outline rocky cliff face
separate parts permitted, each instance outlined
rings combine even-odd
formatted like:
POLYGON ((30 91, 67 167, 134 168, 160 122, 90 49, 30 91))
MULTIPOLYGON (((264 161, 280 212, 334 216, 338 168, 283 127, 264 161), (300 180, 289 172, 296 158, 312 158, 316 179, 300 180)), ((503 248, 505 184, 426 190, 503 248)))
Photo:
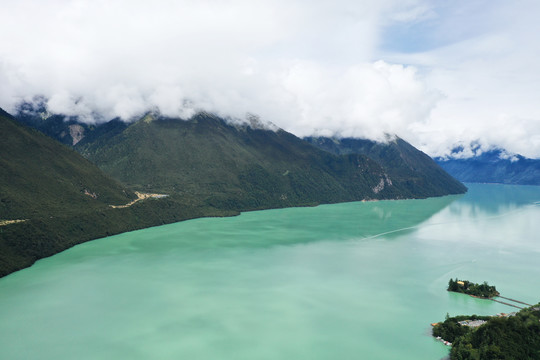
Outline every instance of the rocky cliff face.
POLYGON ((72 140, 71 145, 75 145, 81 141, 84 137, 85 135, 85 131, 84 127, 79 124, 73 124, 68 126, 69 130, 69 136, 70 136, 72 140))

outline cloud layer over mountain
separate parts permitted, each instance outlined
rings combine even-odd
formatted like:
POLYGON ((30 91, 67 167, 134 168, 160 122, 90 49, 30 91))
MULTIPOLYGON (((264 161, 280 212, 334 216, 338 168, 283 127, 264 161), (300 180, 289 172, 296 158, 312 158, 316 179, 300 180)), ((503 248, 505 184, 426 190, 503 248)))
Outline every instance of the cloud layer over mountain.
POLYGON ((539 43, 534 39, 540 28, 534 16, 540 8, 536 1, 458 1, 454 2, 413 0, 340 0, 332 2, 297 0, 152 1, 26 0, 3 0, 0 7, 0 106, 12 110, 17 102, 39 94, 48 98, 48 111, 81 116, 87 121, 98 121, 118 116, 128 120, 156 107, 165 115, 187 117, 200 109, 232 117, 244 117, 246 113, 254 113, 300 136, 315 134, 381 138, 385 132, 396 133, 432 155, 443 155, 460 142, 466 149, 473 140, 486 148, 497 146, 532 157, 540 157, 540 110, 536 104, 540 86, 539 43))

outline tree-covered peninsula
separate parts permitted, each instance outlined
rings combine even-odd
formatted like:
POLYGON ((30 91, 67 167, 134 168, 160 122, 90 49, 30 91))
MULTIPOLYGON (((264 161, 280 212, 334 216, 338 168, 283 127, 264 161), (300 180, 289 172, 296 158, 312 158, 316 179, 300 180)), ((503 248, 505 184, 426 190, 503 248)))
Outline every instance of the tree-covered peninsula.
POLYGON ((468 316, 447 317, 445 321, 434 326, 433 331, 433 336, 441 338, 453 344, 450 354, 450 360, 534 359, 540 359, 540 303, 515 313, 489 317, 472 315, 468 316))
POLYGON ((447 290, 449 291, 461 293, 482 298, 491 298, 499 295, 500 293, 497 291, 495 286, 491 286, 486 282, 479 284, 473 283, 466 280, 460 280, 456 279, 450 279, 449 281, 447 290))

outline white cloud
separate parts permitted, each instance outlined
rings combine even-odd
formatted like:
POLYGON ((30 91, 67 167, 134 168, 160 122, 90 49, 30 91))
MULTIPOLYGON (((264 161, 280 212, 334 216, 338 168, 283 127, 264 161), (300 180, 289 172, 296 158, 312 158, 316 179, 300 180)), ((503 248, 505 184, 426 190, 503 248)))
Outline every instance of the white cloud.
POLYGON ((394 133, 397 128, 402 135, 409 133, 409 125, 419 118, 426 118, 440 96, 426 87, 418 77, 414 68, 388 64, 382 61, 351 66, 346 68, 330 69, 312 63, 298 62, 290 67, 281 82, 283 86, 282 92, 291 99, 289 106, 300 117, 285 127, 302 136, 314 133, 325 134, 335 134, 347 137, 366 137, 383 140, 385 133, 394 133))
POLYGON ((437 89, 445 96, 427 118, 418 120, 414 126, 416 130, 411 140, 431 155, 446 155, 453 146, 460 144, 466 147, 479 143, 484 151, 500 146, 512 153, 518 153, 531 157, 540 157, 540 109, 537 105, 540 88, 540 64, 536 60, 540 55, 540 45, 534 38, 540 28, 536 15, 540 9, 540 3, 526 0, 509 3, 501 1, 476 3, 484 6, 474 12, 466 11, 471 4, 458 6, 463 11, 458 11, 441 25, 444 30, 468 28, 468 31, 442 46, 431 48, 421 53, 403 54, 391 54, 388 58, 394 61, 412 63, 416 65, 429 87, 437 89))
POLYGON ((454 144, 480 143, 486 148, 497 145, 530 156, 540 156, 540 111, 536 104, 540 77, 540 47, 535 38, 538 28, 534 15, 540 6, 527 0, 508 3, 503 1, 457 2, 450 4, 421 0, 340 0, 333 2, 298 0, 203 0, 108 1, 100 0, 2 0, 0 8, 0 106, 11 110, 17 101, 41 94, 49 98, 48 109, 71 115, 80 114, 88 121, 96 121, 96 113, 107 119, 118 116, 128 120, 156 107, 165 115, 187 118, 198 109, 216 112, 222 116, 244 117, 246 113, 254 113, 300 136, 316 133, 381 138, 385 132, 398 134, 433 155, 445 155, 454 144), (401 49, 381 49, 393 35, 401 49))

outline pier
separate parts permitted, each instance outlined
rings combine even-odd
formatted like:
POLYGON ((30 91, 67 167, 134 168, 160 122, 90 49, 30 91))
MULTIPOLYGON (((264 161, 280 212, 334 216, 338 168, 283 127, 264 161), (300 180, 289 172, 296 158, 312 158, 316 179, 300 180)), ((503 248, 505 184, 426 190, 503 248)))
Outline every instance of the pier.
POLYGON ((524 302, 509 298, 501 296, 497 296, 500 298, 511 301, 513 302, 522 304, 531 307, 529 306, 533 306, 534 305, 530 304, 524 302))
MULTIPOLYGON (((502 296, 499 295, 498 298, 504 299, 514 303, 521 304, 527 306, 533 306, 533 305, 517 300, 509 298, 502 296)), ((520 306, 506 302, 505 302, 491 298, 490 299, 490 300, 509 306, 514 307, 520 309, 524 309, 524 307, 522 306, 520 306)))
POLYGON ((517 308, 521 310, 522 309, 524 308, 522 307, 508 303, 493 299, 489 299, 491 300, 495 302, 496 302, 509 306, 517 308))

